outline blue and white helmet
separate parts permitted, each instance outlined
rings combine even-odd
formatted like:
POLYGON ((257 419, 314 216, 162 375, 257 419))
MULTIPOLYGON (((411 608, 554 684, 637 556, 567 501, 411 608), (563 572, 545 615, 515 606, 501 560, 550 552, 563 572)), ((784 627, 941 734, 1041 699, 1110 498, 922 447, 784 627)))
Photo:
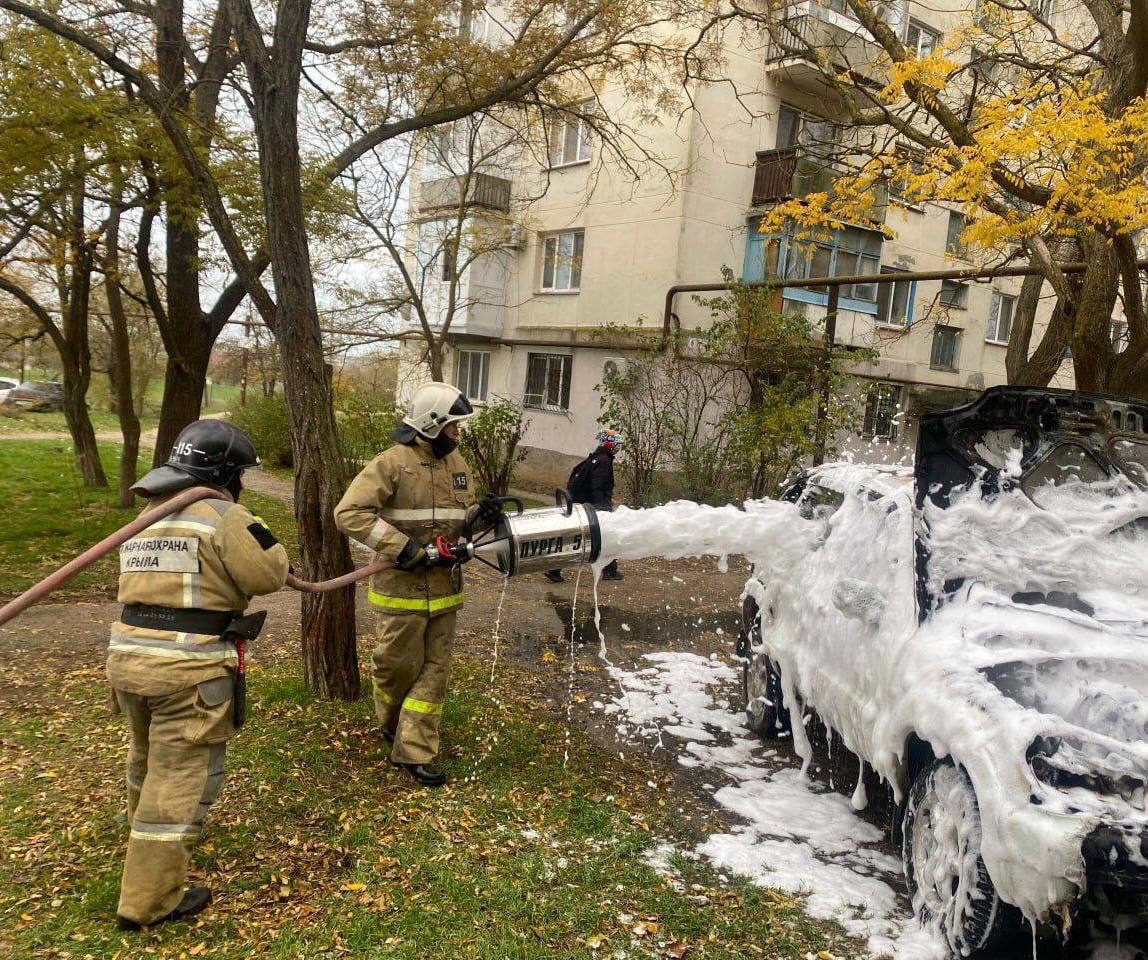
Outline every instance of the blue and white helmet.
POLYGON ((620 448, 624 442, 624 437, 622 433, 614 428, 607 428, 598 432, 597 439, 599 445, 605 447, 609 452, 613 452, 620 448))

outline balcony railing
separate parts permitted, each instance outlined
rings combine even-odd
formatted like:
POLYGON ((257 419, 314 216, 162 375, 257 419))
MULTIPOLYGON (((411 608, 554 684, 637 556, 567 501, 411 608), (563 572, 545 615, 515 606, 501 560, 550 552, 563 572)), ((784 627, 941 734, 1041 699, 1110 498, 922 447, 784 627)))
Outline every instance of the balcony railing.
POLYGON ((765 53, 766 64, 805 61, 814 72, 849 67, 863 72, 873 65, 880 53, 880 48, 860 24, 845 15, 826 8, 811 0, 807 0, 781 11, 781 20, 770 28, 771 34, 765 53))
POLYGON ((754 207, 805 196, 814 192, 830 192, 839 173, 836 168, 824 160, 813 157, 806 151, 796 147, 763 151, 757 154, 752 200, 754 207))
MULTIPOLYGON (((806 148, 794 147, 757 152, 754 181, 751 202, 753 207, 761 207, 807 196, 812 193, 833 194, 835 182, 843 173, 840 167, 823 157, 815 155, 806 148)), ((867 216, 868 220, 878 223, 884 222, 888 199, 888 189, 882 184, 867 216)))
POLYGON ((468 177, 448 177, 422 182, 417 205, 422 212, 462 206, 475 206, 502 212, 510 211, 511 182, 506 179, 483 173, 473 173, 468 177), (464 183, 466 187, 464 197, 464 183))

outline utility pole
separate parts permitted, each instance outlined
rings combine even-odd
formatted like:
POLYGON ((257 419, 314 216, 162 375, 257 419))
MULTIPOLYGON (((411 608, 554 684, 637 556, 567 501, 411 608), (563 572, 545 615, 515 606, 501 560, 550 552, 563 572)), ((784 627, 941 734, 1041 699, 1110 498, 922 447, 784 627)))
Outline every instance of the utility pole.
POLYGON ((250 304, 248 307, 248 318, 244 325, 244 335, 242 353, 241 394, 240 402, 242 407, 246 406, 248 382, 249 346, 251 336, 250 323, 250 304))
POLYGON ((816 446, 813 459, 815 467, 821 465, 824 461, 827 442, 827 424, 830 395, 830 381, 832 365, 832 355, 835 344, 836 324, 839 308, 840 286, 834 285, 829 288, 825 325, 822 359, 818 392, 816 424, 815 428, 816 446))

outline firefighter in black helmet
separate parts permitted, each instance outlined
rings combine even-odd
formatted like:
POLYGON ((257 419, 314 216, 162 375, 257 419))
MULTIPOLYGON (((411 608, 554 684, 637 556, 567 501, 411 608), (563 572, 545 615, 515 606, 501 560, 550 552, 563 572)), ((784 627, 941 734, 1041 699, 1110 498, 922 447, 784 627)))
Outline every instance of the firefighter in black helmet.
POLYGON ((184 889, 189 859, 207 812, 223 786, 226 744, 240 724, 237 638, 253 639, 264 614, 243 617, 251 596, 273 593, 284 585, 288 570, 287 553, 264 524, 238 503, 244 470, 260 463, 250 439, 234 427, 219 420, 201 420, 187 427, 177 439, 167 463, 144 476, 132 489, 153 507, 180 491, 199 484, 217 488, 219 496, 203 500, 155 523, 121 546, 119 597, 125 608, 111 628, 107 668, 115 706, 127 719, 130 737, 127 765, 127 802, 130 832, 117 913, 121 928, 129 930, 198 914, 212 901, 209 888, 184 889))

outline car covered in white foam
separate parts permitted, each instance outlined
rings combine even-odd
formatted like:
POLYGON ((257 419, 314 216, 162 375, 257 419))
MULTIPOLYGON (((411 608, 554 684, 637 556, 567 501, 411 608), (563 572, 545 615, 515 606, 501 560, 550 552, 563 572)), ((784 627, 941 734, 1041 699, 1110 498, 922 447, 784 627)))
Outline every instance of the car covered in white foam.
POLYGON ((958 957, 998 957, 1028 925, 1067 940, 1086 914, 1114 919, 1124 930, 1148 922, 1148 405, 1065 391, 1000 386, 965 407, 923 417, 913 469, 836 464, 813 469, 795 481, 785 494, 815 534, 758 562, 746 591, 741 640, 748 723, 765 737, 790 736, 807 765, 812 758, 811 731, 824 729, 876 775, 889 794, 913 906, 925 922, 935 924, 958 957))

